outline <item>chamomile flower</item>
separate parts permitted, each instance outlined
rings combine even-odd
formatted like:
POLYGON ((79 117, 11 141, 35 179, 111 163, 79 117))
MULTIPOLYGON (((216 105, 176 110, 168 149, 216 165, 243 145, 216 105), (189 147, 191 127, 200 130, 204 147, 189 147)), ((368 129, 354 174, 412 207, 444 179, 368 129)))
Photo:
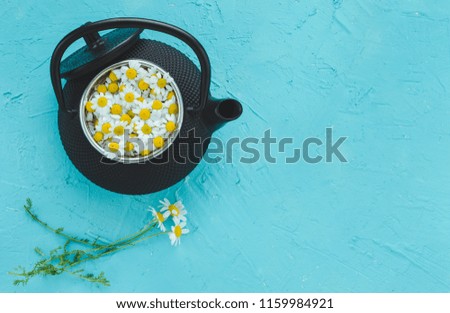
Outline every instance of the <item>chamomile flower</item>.
POLYGON ((116 82, 120 79, 122 74, 120 70, 121 69, 116 69, 114 70, 113 70, 109 73, 107 78, 106 79, 106 83, 108 84, 112 82, 116 82))
POLYGON ((105 83, 106 90, 112 94, 115 94, 119 92, 119 85, 118 81, 111 81, 108 77, 105 83))
POLYGON ((131 140, 124 142, 124 152, 125 156, 135 156, 138 154, 139 146, 137 142, 131 140))
POLYGON ((105 135, 109 135, 112 134, 112 126, 114 122, 113 121, 110 117, 107 116, 103 116, 99 118, 96 127, 95 125, 95 130, 101 132, 105 135))
POLYGON ((114 141, 107 141, 106 144, 106 150, 110 153, 108 157, 112 158, 119 157, 123 156, 125 152, 124 149, 125 148, 123 139, 122 141, 112 140, 114 141))
POLYGON ((167 198, 164 198, 164 200, 160 200, 161 206, 162 204, 161 211, 162 212, 166 212, 166 211, 170 212, 170 215, 182 221, 186 221, 186 217, 187 211, 185 210, 181 200, 179 200, 172 204, 167 198))
POLYGON ((139 138, 146 139, 152 137, 152 133, 154 126, 154 124, 149 121, 149 122, 142 120, 138 121, 137 121, 134 126, 134 132, 135 130, 139 137, 139 138))
POLYGON ((166 230, 164 223, 170 215, 171 214, 167 211, 163 213, 159 212, 158 212, 153 208, 152 207, 149 211, 153 214, 152 215, 154 218, 158 223, 158 227, 161 231, 165 232, 166 230))
POLYGON ((128 66, 122 66, 120 70, 122 75, 121 74, 121 78, 122 82, 135 84, 137 78, 141 68, 140 62, 135 60, 131 60, 128 62, 128 66))
POLYGON ((126 132, 131 133, 130 128, 128 122, 119 120, 114 120, 111 126, 112 132, 114 137, 118 139, 123 140, 122 138, 123 138, 126 132))
POLYGON ((171 103, 168 107, 168 114, 178 114, 179 110, 178 105, 177 103, 171 103))
POLYGON ((110 94, 96 93, 90 102, 92 103, 92 108, 97 116, 99 116, 106 115, 109 111, 112 104, 112 98, 110 94))
POLYGON ((164 115, 162 110, 152 110, 150 120, 156 124, 159 124, 158 127, 164 122, 163 117, 164 119, 164 115))
POLYGON ((166 117, 166 121, 164 125, 165 129, 165 135, 167 136, 172 133, 177 129, 176 119, 175 115, 171 114, 167 114, 166 117))
POLYGON ((183 227, 186 227, 186 223, 185 221, 181 222, 180 219, 174 217, 173 219, 175 224, 175 225, 171 227, 171 232, 168 233, 170 241, 171 239, 171 244, 172 246, 176 246, 180 244, 180 239, 182 235, 189 233, 189 230, 183 227))
POLYGON ((173 82, 173 78, 167 73, 168 74, 162 74, 159 72, 151 76, 150 83, 151 88, 154 89, 155 93, 157 94, 161 94, 167 90, 165 89, 167 85, 173 82))
POLYGON ((92 101, 87 101, 85 104, 85 109, 87 113, 94 113, 95 111, 94 107, 93 109, 93 105, 92 101))
POLYGON ((122 101, 123 101, 123 105, 127 107, 127 108, 131 107, 140 96, 140 95, 136 90, 136 89, 132 87, 127 85, 123 90, 119 93, 122 101))
POLYGON ((150 119, 152 111, 150 103, 145 99, 142 99, 142 101, 138 101, 135 106, 132 110, 135 115, 139 117, 140 120, 144 120, 145 121, 150 119))

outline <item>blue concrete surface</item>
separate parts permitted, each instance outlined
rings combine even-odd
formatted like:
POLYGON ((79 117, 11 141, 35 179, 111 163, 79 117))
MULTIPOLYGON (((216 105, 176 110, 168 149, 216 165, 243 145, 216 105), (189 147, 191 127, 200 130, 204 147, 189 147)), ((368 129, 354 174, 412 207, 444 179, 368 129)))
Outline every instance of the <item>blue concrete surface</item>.
MULTIPOLYGON (((448 126, 450 119, 450 1, 331 0, 315 1, 174 1, 55 1, 51 4, 27 0, 18 2, 2 0, 0 16, 1 35, 0 122, 2 131, 0 155, 0 292, 235 292, 251 291, 272 292, 450 292, 450 130, 448 126), (349 136, 341 149, 349 162, 284 164, 280 151, 277 165, 261 160, 253 164, 243 164, 235 159, 232 164, 202 164, 180 184, 159 193, 145 196, 123 196, 106 191, 90 183, 70 163, 59 140, 57 125, 57 106, 49 78, 49 59, 55 45, 66 33, 87 21, 119 16, 137 16, 162 20, 180 26, 195 35, 209 52, 213 69, 213 94, 219 97, 232 96, 242 101, 245 111, 242 117, 215 133, 218 138, 261 136, 269 128, 276 137, 293 137, 298 147, 305 138, 313 136, 324 139, 326 127, 333 127, 334 136, 349 136), (97 287, 68 276, 37 278, 24 287, 13 287, 7 272, 19 264, 29 267, 38 259, 32 249, 37 245, 46 251, 63 243, 31 221, 21 208, 27 196, 34 200, 36 212, 49 223, 78 234, 95 234, 111 240, 140 228, 149 217, 145 209, 164 197, 175 198, 176 194, 183 199, 189 211, 190 235, 183 238, 181 247, 171 248, 168 238, 160 238, 90 264, 86 267, 95 272, 105 271, 112 284, 111 288, 97 287)), ((166 41, 188 52, 179 41, 147 31, 146 36, 166 41)), ((234 148, 236 158, 246 154, 234 148)), ((324 154, 323 147, 314 152, 324 154)))

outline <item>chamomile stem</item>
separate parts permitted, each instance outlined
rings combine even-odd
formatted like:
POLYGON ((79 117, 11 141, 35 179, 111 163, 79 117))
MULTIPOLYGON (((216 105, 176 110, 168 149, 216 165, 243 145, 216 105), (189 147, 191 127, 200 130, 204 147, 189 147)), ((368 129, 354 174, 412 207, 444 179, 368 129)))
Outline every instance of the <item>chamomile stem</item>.
MULTIPOLYGON (((102 250, 109 251, 116 251, 117 246, 118 247, 134 245, 134 243, 131 243, 132 241, 140 238, 151 230, 155 227, 156 223, 154 223, 141 230, 129 236, 117 240, 112 243, 105 245, 100 246, 82 251, 87 254, 98 252, 102 250)), ((44 263, 49 263, 60 258, 62 255, 57 255, 50 258, 44 263)), ((64 252, 65 256, 76 254, 79 250, 73 250, 71 251, 64 252)), ((90 259, 89 256, 82 261, 90 259)), ((148 236, 145 238, 149 238, 153 236, 148 236)), ((137 241, 140 242, 141 240, 137 241)))
POLYGON ((158 236, 162 234, 166 234, 168 232, 160 232, 140 239, 134 242, 126 244, 127 245, 116 246, 111 249, 109 249, 94 256, 87 257, 79 261, 70 264, 65 268, 71 268, 76 266, 87 261, 92 260, 98 259, 102 257, 116 252, 131 246, 133 246, 142 241, 158 236))
POLYGON ((87 239, 79 239, 69 235, 61 231, 59 231, 50 226, 46 223, 41 220, 32 212, 31 211, 31 202, 27 202, 29 204, 24 206, 25 210, 30 216, 32 219, 48 230, 67 239, 67 240, 81 244, 96 247, 102 246, 91 242, 87 239))
POLYGON ((156 224, 155 220, 151 221, 154 222, 146 228, 126 237, 117 240, 112 243, 104 245, 94 243, 87 239, 79 239, 69 235, 50 226, 46 223, 39 219, 31 210, 31 202, 27 201, 27 205, 24 206, 25 210, 31 217, 31 218, 50 231, 65 238, 70 241, 81 244, 86 245, 100 249, 104 249, 116 245, 120 245, 124 242, 137 238, 141 236, 153 228, 156 224))
POLYGON ((90 278, 79 274, 71 271, 64 270, 64 272, 65 272, 74 276, 90 282, 95 283, 100 283, 106 286, 110 286, 109 282, 108 281, 104 282, 100 282, 93 278, 90 278))
POLYGON ((109 244, 104 246, 105 248, 113 246, 119 246, 125 243, 133 240, 140 237, 145 234, 151 230, 156 226, 157 222, 154 220, 151 221, 154 222, 150 224, 139 231, 133 234, 117 240, 112 243, 109 244))

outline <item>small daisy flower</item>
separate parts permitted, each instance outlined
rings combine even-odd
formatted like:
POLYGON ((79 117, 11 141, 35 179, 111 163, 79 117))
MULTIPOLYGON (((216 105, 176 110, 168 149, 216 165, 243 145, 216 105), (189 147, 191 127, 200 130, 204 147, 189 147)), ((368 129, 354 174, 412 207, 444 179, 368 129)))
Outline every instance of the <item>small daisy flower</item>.
POLYGON ((135 60, 131 60, 128 62, 128 66, 122 66, 120 70, 122 74, 121 77, 122 82, 127 83, 131 83, 135 84, 135 79, 137 78, 141 68, 140 62, 135 60))
POLYGON ((186 217, 187 211, 185 210, 181 200, 179 200, 172 204, 167 198, 164 198, 164 200, 160 200, 161 206, 162 204, 161 212, 166 212, 166 211, 170 212, 170 215, 182 221, 186 221, 186 217))
POLYGON ((108 84, 112 82, 117 82, 120 78, 122 74, 120 70, 121 69, 116 69, 114 70, 113 70, 109 73, 107 79, 106 77, 106 81, 108 84))
POLYGON ((109 152, 108 157, 113 159, 118 156, 119 157, 123 156, 125 152, 125 148, 123 140, 122 141, 118 141, 114 140, 112 141, 107 141, 105 147, 108 152, 109 152))
POLYGON ((161 231, 165 232, 166 230, 164 223, 166 220, 170 215, 170 213, 166 211, 165 213, 158 212, 153 208, 152 207, 149 211, 151 212, 153 217, 155 218, 158 223, 158 227, 161 231))
POLYGON ((125 132, 129 132, 130 133, 132 132, 129 126, 128 122, 119 120, 114 120, 111 124, 111 128, 114 138, 119 139, 121 140, 124 136, 125 132))
POLYGON ((135 122, 135 127, 134 129, 140 138, 145 139, 145 137, 149 138, 152 134, 153 129, 154 125, 152 128, 152 123, 142 120, 135 122))
POLYGON ((132 110, 135 115, 139 117, 140 120, 142 120, 146 121, 150 119, 152 111, 150 103, 145 99, 142 100, 144 101, 138 101, 139 105, 135 106, 133 110, 132 110))
POLYGON ((95 111, 94 107, 93 109, 93 105, 92 101, 87 101, 85 104, 85 109, 87 113, 94 113, 95 111))
POLYGON ((110 110, 112 103, 112 98, 110 94, 107 94, 99 93, 94 95, 94 96, 90 102, 92 103, 92 108, 94 111, 95 115, 99 116, 106 115, 110 110))
POLYGON ((124 143, 124 154, 127 156, 133 156, 133 157, 137 155, 138 153, 139 146, 136 142, 130 141, 128 141, 124 143))
POLYGON ((117 81, 111 81, 108 77, 105 83, 106 90, 112 94, 115 94, 119 92, 119 85, 117 81))
POLYGON ((163 117, 164 119, 163 111, 161 110, 152 110, 150 119, 155 123, 163 124, 162 123, 164 122, 163 117))
POLYGON ((167 111, 168 109, 168 114, 178 114, 179 109, 177 104, 175 103, 171 103, 168 108, 167 111))
POLYGON ((173 82, 173 80, 168 73, 163 75, 159 72, 151 76, 150 81, 150 85, 152 89, 154 89, 155 94, 161 94, 165 92, 166 91, 165 87, 172 82, 173 82))
POLYGON ((97 132, 101 132, 103 135, 103 140, 105 140, 112 137, 114 135, 113 132, 113 128, 114 122, 111 118, 107 117, 100 117, 96 126, 95 127, 95 131, 97 132))
POLYGON ((130 86, 126 85, 126 86, 119 94, 124 103, 122 104, 128 107, 135 103, 135 100, 140 97, 140 95, 136 90, 136 89, 130 86))
POLYGON ((167 114, 166 117, 166 121, 164 125, 165 129, 165 136, 169 136, 169 134, 173 133, 177 128, 176 119, 175 115, 171 114, 167 114))
POLYGON ((189 233, 189 230, 183 227, 186 227, 186 222, 182 222, 177 218, 172 219, 174 220, 175 225, 171 227, 171 232, 168 234, 171 241, 171 246, 176 246, 180 244, 180 239, 182 235, 189 233))

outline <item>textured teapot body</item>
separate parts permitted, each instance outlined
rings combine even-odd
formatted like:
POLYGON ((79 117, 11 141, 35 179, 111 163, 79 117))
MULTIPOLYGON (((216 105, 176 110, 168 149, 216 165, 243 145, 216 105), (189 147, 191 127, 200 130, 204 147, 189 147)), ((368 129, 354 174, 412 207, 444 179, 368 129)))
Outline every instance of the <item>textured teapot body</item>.
MULTIPOLYGON (((69 113, 64 110, 59 110, 58 121, 61 139, 68 156, 81 173, 95 183, 111 191, 129 194, 143 194, 155 192, 166 188, 176 183, 188 175, 200 161, 208 146, 214 126, 202 120, 202 111, 185 113, 178 137, 161 156, 142 163, 131 164, 116 162, 107 159, 90 144, 83 132, 78 114, 69 113)), ((185 107, 199 102, 200 72, 191 60, 177 50, 161 42, 141 38, 131 49, 111 62, 111 64, 128 59, 143 59, 159 65, 171 74, 179 87, 185 107)), ((64 95, 67 105, 72 108, 78 108, 84 91, 97 73, 92 74, 69 80, 64 87, 64 95)))
POLYGON ((208 56, 201 44, 191 35, 178 27, 158 21, 138 18, 115 18, 85 24, 66 35, 58 44, 53 53, 50 64, 51 80, 59 106, 58 117, 58 124, 61 140, 68 156, 79 171, 97 185, 114 192, 126 194, 146 194, 160 191, 173 185, 188 175, 201 160, 208 147, 213 131, 222 125, 239 117, 242 112, 242 106, 238 101, 230 99, 220 100, 212 99, 209 94, 211 69, 208 56), (84 109, 81 100, 90 83, 96 75, 109 66, 130 59, 140 59, 156 65, 169 73, 176 83, 181 94, 184 116, 178 134, 162 153, 149 159, 145 158, 139 163, 113 161, 100 152, 87 138, 81 123, 80 114, 84 109), (178 38, 191 47, 199 60, 201 72, 189 58, 173 47, 157 41, 146 39, 139 39, 139 34, 144 28, 166 33, 178 38), (79 49, 61 62, 63 56, 68 47, 83 36, 87 45, 79 49), (96 32, 115 28, 116 30, 101 36, 96 32), (66 78, 66 85, 62 89, 61 78, 66 78))

